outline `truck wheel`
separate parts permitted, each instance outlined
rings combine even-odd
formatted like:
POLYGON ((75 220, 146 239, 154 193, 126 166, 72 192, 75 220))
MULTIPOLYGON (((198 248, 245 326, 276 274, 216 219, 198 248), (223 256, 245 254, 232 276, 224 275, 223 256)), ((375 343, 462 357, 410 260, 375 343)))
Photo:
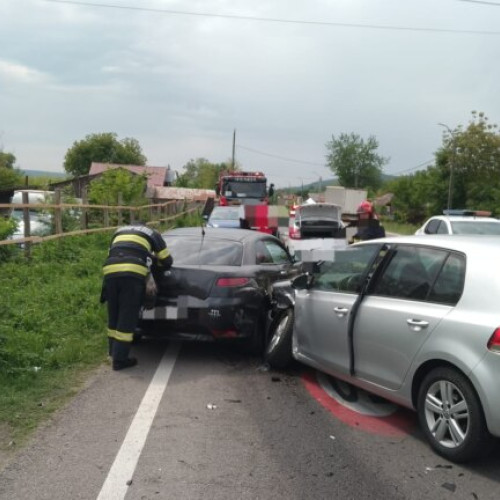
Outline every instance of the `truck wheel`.
POLYGON ((421 427, 432 448, 439 454, 451 461, 459 463, 468 461, 487 451, 491 437, 487 429, 480 401, 473 387, 467 378, 454 369, 446 367, 433 369, 425 378, 419 391, 417 411, 421 427))
POLYGON ((270 324, 268 336, 269 340, 264 353, 264 359, 271 367, 281 369, 288 367, 293 362, 292 347, 292 338, 294 319, 294 310, 291 307, 277 314, 270 324))

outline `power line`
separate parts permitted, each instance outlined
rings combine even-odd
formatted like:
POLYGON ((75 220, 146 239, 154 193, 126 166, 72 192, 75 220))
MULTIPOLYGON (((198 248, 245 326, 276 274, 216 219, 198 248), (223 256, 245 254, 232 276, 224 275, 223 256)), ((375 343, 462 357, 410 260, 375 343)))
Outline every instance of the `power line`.
POLYGON ((298 160, 289 158, 273 154, 267 153, 250 148, 240 145, 235 146, 239 149, 241 149, 258 154, 290 162, 309 165, 325 167, 325 164, 320 164, 320 163, 298 160))
POLYGON ((500 3, 496 2, 492 2, 483 0, 460 0, 460 1, 472 3, 482 4, 487 5, 500 6, 500 3))
POLYGON ((165 9, 160 9, 95 3, 72 0, 45 0, 43 1, 54 3, 77 5, 89 7, 108 8, 149 12, 188 16, 207 17, 228 19, 260 22, 290 24, 310 25, 336 27, 367 29, 420 32, 428 32, 458 34, 483 35, 492 35, 496 36, 500 35, 500 31, 463 30, 459 29, 426 28, 384 25, 333 22, 323 21, 291 20, 293 19, 273 18, 224 14, 218 14, 202 12, 193 12, 165 9))
POLYGON ((434 163, 434 160, 428 160, 428 161, 421 163, 413 167, 397 172, 390 174, 391 175, 398 175, 415 170, 417 170, 425 166, 429 166, 430 164, 434 163))

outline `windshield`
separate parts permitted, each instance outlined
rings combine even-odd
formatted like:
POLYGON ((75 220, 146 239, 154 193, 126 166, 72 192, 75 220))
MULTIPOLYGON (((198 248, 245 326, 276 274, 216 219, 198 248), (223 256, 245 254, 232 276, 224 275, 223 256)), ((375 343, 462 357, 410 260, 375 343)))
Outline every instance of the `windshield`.
POLYGON ((468 221, 455 221, 451 222, 452 230, 453 234, 457 234, 472 235, 476 234, 491 235, 500 235, 500 222, 490 221, 483 221, 475 219, 468 221))
POLYGON ((188 237, 184 236, 170 237, 167 235, 165 239, 169 250, 172 255, 175 267, 176 264, 199 265, 211 265, 242 266, 243 246, 238 242, 227 240, 214 240, 206 238, 202 239, 201 233, 199 237, 188 237))
POLYGON ((210 215, 210 220, 238 220, 240 216, 240 206, 234 207, 215 207, 210 215))
POLYGON ((266 179, 242 178, 244 180, 227 180, 223 182, 221 195, 230 198, 243 198, 247 197, 254 198, 264 198, 266 195, 266 179))

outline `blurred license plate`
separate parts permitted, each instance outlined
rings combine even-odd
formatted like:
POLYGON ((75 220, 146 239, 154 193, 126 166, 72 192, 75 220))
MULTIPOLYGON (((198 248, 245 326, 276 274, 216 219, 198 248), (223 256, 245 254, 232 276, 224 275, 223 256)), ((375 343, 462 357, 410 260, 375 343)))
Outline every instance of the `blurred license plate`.
POLYGON ((178 319, 178 310, 177 306, 160 306, 152 309, 147 310, 143 310, 142 315, 142 320, 150 320, 171 319, 178 319))

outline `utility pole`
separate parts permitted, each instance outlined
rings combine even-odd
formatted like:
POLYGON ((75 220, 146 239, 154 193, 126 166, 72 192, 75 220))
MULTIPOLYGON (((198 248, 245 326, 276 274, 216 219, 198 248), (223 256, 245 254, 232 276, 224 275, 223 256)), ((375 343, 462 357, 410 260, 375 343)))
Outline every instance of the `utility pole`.
POLYGON ((446 128, 451 138, 451 143, 452 149, 449 161, 450 171, 448 191, 448 198, 447 207, 449 211, 452 206, 452 200, 453 178, 453 173, 455 156, 456 148, 456 139, 454 134, 448 125, 441 123, 437 124, 445 128, 446 128))
POLYGON ((234 172, 235 164, 235 143, 236 131, 234 128, 233 132, 233 136, 232 151, 232 169, 234 172))

